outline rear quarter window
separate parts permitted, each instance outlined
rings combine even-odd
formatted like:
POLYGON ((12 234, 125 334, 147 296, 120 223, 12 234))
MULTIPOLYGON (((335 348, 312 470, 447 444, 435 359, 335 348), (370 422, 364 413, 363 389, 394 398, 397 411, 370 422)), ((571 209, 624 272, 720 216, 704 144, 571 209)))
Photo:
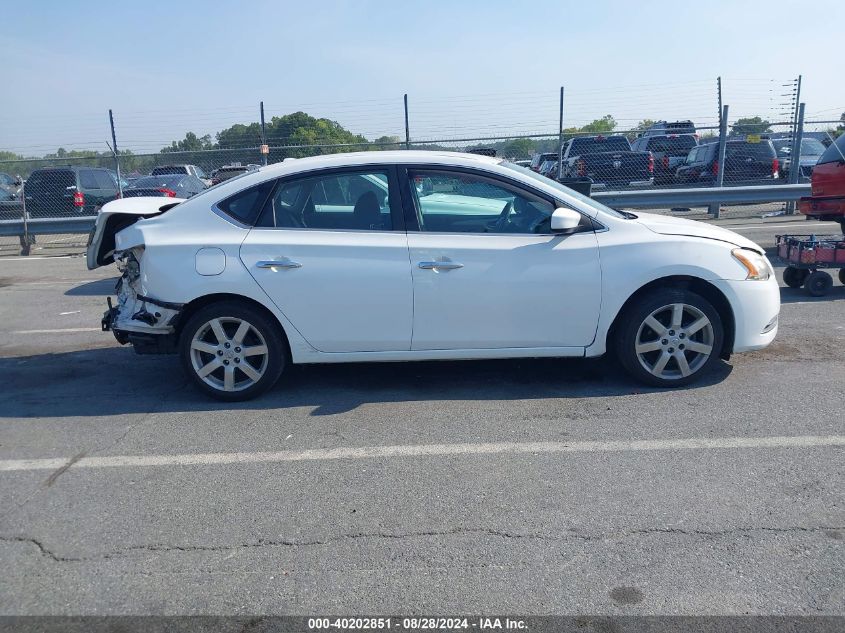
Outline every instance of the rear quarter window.
POLYGON ((85 189, 99 189, 100 187, 98 184, 94 171, 90 170, 81 170, 79 173, 79 178, 80 186, 85 189))
POLYGON ((276 181, 269 181, 247 189, 225 199, 218 204, 219 209, 234 219, 245 225, 254 226, 258 216, 274 187, 276 181))
POLYGON ((838 137, 834 143, 829 146, 821 156, 817 164, 821 164, 832 163, 845 160, 845 134, 843 134, 838 137))

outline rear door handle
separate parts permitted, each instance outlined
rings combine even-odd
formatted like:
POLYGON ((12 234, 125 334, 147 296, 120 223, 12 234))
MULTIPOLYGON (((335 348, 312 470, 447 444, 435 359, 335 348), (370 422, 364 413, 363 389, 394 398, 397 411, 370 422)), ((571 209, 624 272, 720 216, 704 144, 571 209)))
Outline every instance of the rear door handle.
POLYGON ((259 268, 272 269, 276 268, 293 269, 302 267, 301 263, 291 260, 288 257, 275 260, 268 260, 258 261, 256 265, 259 268))
POLYGON ((465 266, 461 263, 448 261, 425 261, 417 263, 420 269, 433 270, 448 270, 459 269, 465 266))

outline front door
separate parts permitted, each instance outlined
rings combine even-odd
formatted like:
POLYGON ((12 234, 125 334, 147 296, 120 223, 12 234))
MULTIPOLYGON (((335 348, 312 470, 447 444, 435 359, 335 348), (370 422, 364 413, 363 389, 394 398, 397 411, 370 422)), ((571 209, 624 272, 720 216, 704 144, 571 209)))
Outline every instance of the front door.
POLYGON ((281 181, 269 198, 258 224, 250 232, 240 248, 241 259, 257 282, 310 345, 322 352, 405 351, 410 350, 412 319, 412 287, 408 256, 407 238, 402 226, 401 205, 396 192, 394 171, 387 169, 368 168, 364 171, 333 171, 281 181))
POLYGON ((504 181, 460 170, 410 169, 408 173, 410 195, 419 230, 409 230, 408 237, 414 291, 413 350, 531 348, 571 348, 560 352, 577 354, 594 340, 600 309, 601 273, 596 235, 590 228, 567 236, 550 232, 550 217, 554 209, 554 202, 504 181))

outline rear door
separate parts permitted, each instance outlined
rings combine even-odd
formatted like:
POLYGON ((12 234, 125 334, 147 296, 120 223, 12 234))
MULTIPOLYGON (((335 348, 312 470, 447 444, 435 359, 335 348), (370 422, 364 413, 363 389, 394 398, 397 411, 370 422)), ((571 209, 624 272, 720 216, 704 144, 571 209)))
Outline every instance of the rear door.
POLYGON ((325 170, 280 181, 268 199, 257 226, 251 230, 241 247, 241 259, 252 276, 310 345, 322 352, 353 352, 406 351, 410 349, 413 305, 408 249, 394 167, 367 167, 360 169, 325 170))

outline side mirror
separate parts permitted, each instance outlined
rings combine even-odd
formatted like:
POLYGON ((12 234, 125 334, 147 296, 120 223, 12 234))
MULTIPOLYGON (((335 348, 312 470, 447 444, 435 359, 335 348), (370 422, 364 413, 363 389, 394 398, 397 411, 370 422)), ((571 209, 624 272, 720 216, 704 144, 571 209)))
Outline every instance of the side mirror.
POLYGON ((581 221, 581 215, 576 211, 566 208, 560 207, 555 209, 551 217, 551 230, 557 232, 562 232, 571 231, 577 228, 581 221))

